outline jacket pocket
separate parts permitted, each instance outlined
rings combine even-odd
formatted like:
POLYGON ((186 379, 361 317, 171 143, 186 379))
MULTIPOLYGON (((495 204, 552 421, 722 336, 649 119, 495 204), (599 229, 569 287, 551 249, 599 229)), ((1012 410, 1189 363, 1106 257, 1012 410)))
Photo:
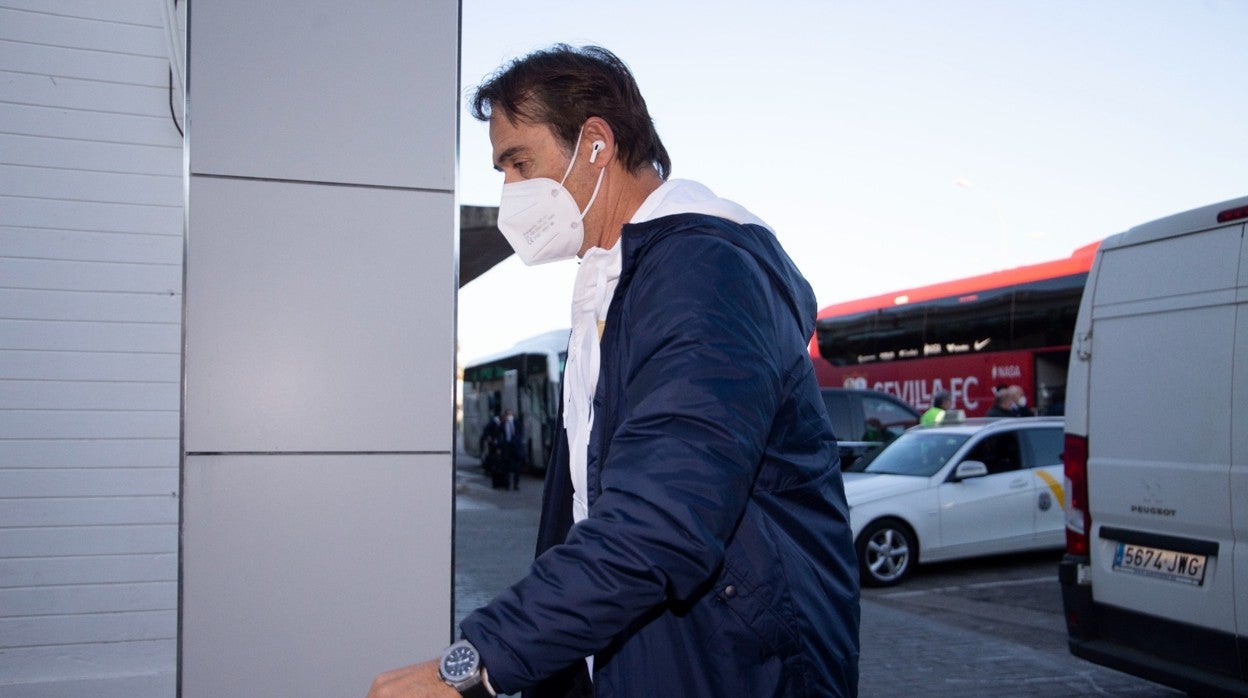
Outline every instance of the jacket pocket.
POLYGON ((724 564, 715 591, 715 597, 736 619, 753 633, 769 655, 785 658, 798 651, 800 640, 792 620, 783 563, 775 546, 752 512, 748 512, 726 552, 724 564))

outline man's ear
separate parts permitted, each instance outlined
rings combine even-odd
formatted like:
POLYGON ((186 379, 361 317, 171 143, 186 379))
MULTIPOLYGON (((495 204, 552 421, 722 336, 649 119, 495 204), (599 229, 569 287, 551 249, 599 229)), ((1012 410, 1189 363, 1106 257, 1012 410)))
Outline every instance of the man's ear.
POLYGON ((616 152, 614 134, 609 124, 602 117, 593 116, 586 121, 582 137, 589 141, 590 162, 599 167, 604 167, 612 161, 616 152))

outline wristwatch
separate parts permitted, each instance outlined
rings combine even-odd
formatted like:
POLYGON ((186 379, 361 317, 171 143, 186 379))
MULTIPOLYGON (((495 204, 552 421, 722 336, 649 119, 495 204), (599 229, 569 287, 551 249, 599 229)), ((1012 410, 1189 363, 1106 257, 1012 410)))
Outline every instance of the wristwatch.
POLYGON ((479 653, 468 640, 460 640, 451 645, 444 651, 439 664, 439 675, 443 681, 467 698, 492 698, 496 695, 488 686, 485 680, 484 671, 479 653))

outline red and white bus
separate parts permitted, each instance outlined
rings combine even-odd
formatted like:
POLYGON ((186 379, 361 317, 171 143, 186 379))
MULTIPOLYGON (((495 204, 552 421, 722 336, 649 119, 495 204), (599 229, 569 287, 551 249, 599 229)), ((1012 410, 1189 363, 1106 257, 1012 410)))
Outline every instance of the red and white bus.
POLYGON ((1083 288, 1099 241, 1077 249, 1070 257, 827 306, 820 311, 810 351, 821 387, 871 388, 892 394, 920 409, 928 408, 935 393, 944 389, 952 394, 952 409, 964 410, 967 416, 983 416, 993 404, 995 387, 1019 384, 1039 414, 1061 413, 1073 328, 1083 288))

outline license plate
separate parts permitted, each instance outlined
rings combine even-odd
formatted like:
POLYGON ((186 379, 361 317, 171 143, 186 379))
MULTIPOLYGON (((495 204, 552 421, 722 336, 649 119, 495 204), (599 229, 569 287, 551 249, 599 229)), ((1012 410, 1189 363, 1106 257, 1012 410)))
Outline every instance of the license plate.
POLYGON ((1176 582, 1199 586, 1203 584, 1207 559, 1203 554, 1186 553, 1120 542, 1117 546, 1112 568, 1118 571, 1163 579, 1176 582))

